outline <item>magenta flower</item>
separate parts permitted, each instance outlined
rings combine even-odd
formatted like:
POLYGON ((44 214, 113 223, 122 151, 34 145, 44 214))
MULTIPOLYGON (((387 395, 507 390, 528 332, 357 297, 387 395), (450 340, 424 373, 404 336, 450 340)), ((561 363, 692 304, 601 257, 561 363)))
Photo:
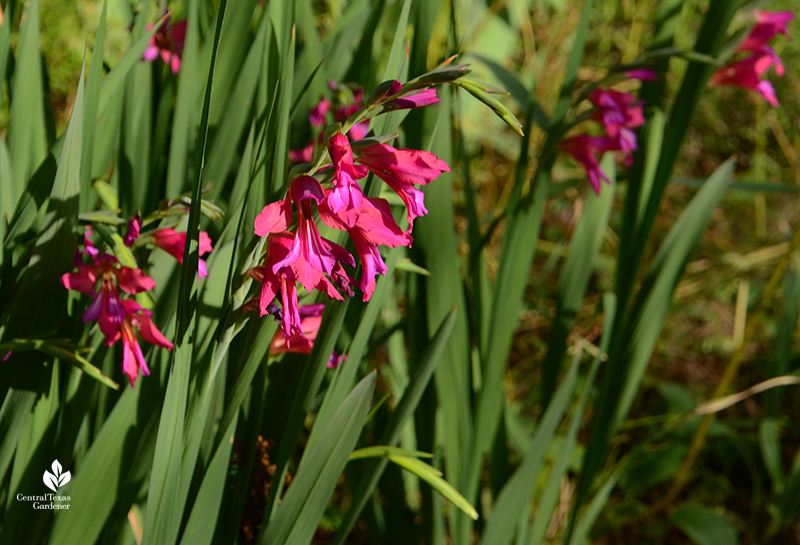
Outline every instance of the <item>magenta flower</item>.
MULTIPOLYGON (((451 171, 446 162, 440 159, 430 152, 407 149, 397 149, 385 144, 376 144, 359 149, 359 156, 355 161, 367 168, 386 183, 399 195, 406 205, 409 224, 413 226, 413 220, 417 217, 427 214, 427 210, 424 205, 424 193, 414 185, 426 185, 444 172, 451 171)), ((331 207, 332 212, 336 211, 331 207)))
POLYGON ((587 174, 590 183, 594 189, 595 193, 599 194, 601 186, 601 179, 607 183, 611 183, 609 179, 602 170, 599 165, 598 154, 602 154, 608 151, 615 151, 619 149, 618 144, 612 137, 596 137, 585 134, 581 134, 564 140, 559 144, 559 149, 572 157, 583 167, 587 174))
MULTIPOLYGON (((172 229, 166 228, 152 232, 152 244, 170 254, 182 265, 187 235, 186 232, 177 232, 172 229)), ((202 256, 212 251, 212 247, 211 240, 207 232, 201 231, 199 234, 199 255, 202 256)), ((198 265, 198 277, 203 278, 208 276, 205 260, 199 258, 198 265)))
POLYGON ((146 377, 150 372, 135 333, 136 331, 145 341, 172 351, 173 344, 156 328, 151 319, 151 312, 140 307, 134 300, 127 299, 122 301, 125 314, 119 330, 111 345, 121 337, 123 342, 123 372, 127 375, 132 388, 140 370, 146 377))
POLYGON ((309 121, 313 127, 323 127, 325 124, 325 116, 332 106, 331 101, 326 98, 322 98, 310 111, 309 116, 309 121))
POLYGON ((776 74, 781 76, 785 73, 781 60, 770 47, 764 46, 750 56, 746 58, 728 65, 713 74, 709 81, 709 85, 716 86, 729 85, 752 89, 760 93, 774 108, 779 105, 775 91, 770 81, 764 78, 770 67, 774 66, 776 74))
POLYGON ((293 162, 298 164, 303 163, 311 163, 313 159, 314 145, 313 140, 310 140, 308 144, 303 148, 292 150, 289 151, 289 159, 293 162))
POLYGON ((293 180, 286 199, 266 206, 255 220, 255 234, 261 236, 284 231, 292 221, 292 202, 296 203, 298 214, 297 229, 288 252, 282 259, 273 262, 272 273, 277 275, 281 269, 291 268, 295 279, 301 283, 309 292, 315 289, 325 275, 338 276, 341 271, 337 264, 342 261, 348 264, 354 264, 353 258, 347 251, 335 244, 321 237, 313 217, 313 201, 319 206, 326 198, 324 190, 317 180, 309 176, 299 176, 293 180))
POLYGON ((76 246, 73 266, 77 268, 84 265, 83 254, 87 255, 93 259, 99 255, 99 250, 94 246, 90 237, 93 233, 93 231, 87 228, 84 233, 83 244, 83 251, 80 250, 80 246, 76 246))
MULTIPOLYGON (((184 46, 187 24, 186 19, 173 24, 167 19, 150 39, 148 47, 145 50, 143 56, 144 60, 151 62, 160 57, 165 64, 170 67, 173 74, 177 74, 180 70, 181 56, 184 46)), ((153 25, 149 25, 147 30, 151 30, 153 25)))
POLYGON ((752 30, 742 43, 737 47, 737 51, 756 51, 765 46, 779 33, 787 35, 787 23, 795 17, 791 11, 775 12, 771 12, 759 10, 753 10, 752 13, 756 23, 752 30))
MULTIPOLYGON (((296 284, 302 276, 309 285, 303 284, 309 292, 316 289, 327 294, 329 298, 344 300, 331 281, 322 273, 313 269, 305 262, 298 260, 285 267, 275 267, 280 263, 286 261, 295 242, 295 234, 285 231, 268 234, 266 265, 254 268, 249 272, 250 276, 263 283, 259 301, 260 316, 270 314, 270 306, 274 298, 279 295, 282 308, 282 328, 286 339, 303 332, 300 315, 296 284)), ((326 240, 322 239, 338 261, 333 269, 332 278, 336 281, 345 275, 341 262, 351 266, 355 264, 353 258, 346 250, 326 240)), ((288 341, 290 348, 292 343, 288 341)))
POLYGON ((410 234, 403 231, 395 222, 387 201, 379 198, 373 199, 365 197, 356 219, 355 223, 352 227, 339 215, 332 212, 324 202, 319 208, 322 221, 332 228, 346 230, 354 243, 362 266, 362 275, 359 286, 363 293, 363 301, 368 301, 374 291, 376 283, 375 277, 379 274, 384 275, 388 270, 377 247, 379 245, 385 245, 391 247, 410 246, 413 240, 410 234))
POLYGON ((96 320, 109 345, 113 343, 125 316, 125 311, 117 289, 117 284, 122 291, 129 294, 134 294, 149 290, 155 286, 155 281, 138 269, 120 266, 116 258, 108 254, 104 254, 95 259, 92 265, 80 265, 77 272, 63 274, 60 282, 68 289, 91 295, 95 298, 92 303, 83 314, 84 323, 96 320), (95 293, 96 282, 100 279, 100 289, 95 293))
POLYGON ((442 101, 437 96, 435 88, 428 88, 387 102, 384 106, 387 110, 393 110, 408 109, 422 107, 442 101))
POLYGON ((322 320, 322 316, 324 308, 324 304, 313 304, 299 307, 299 313, 302 333, 293 335, 287 339, 281 331, 277 331, 270 344, 269 353, 275 355, 288 352, 293 353, 310 354, 322 320))
POLYGON ((638 79, 642 81, 658 81, 658 74, 655 69, 649 68, 639 68, 624 72, 627 78, 632 79, 638 79))
POLYGON ((340 133, 336 133, 328 140, 328 150, 334 166, 334 189, 327 195, 327 201, 330 208, 334 213, 346 212, 358 209, 361 205, 363 194, 362 190, 356 180, 363 178, 368 174, 367 169, 354 164, 353 153, 348 138, 340 133))
POLYGON ((139 237, 141 229, 143 222, 141 217, 138 213, 128 221, 128 230, 126 234, 123 238, 124 244, 128 247, 132 247, 135 240, 139 237))
POLYGON ((631 153, 638 149, 636 135, 633 129, 643 125, 645 120, 643 114, 642 102, 637 102, 631 94, 605 89, 597 88, 590 93, 589 100, 596 106, 592 117, 603 126, 607 134, 618 142, 618 147, 627 157, 626 161, 628 165, 632 160, 631 153))

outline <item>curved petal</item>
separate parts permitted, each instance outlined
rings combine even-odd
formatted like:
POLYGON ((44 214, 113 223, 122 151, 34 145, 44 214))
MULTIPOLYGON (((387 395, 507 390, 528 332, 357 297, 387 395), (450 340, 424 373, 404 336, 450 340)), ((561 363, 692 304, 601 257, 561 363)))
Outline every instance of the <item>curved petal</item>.
POLYGON ((155 287, 155 281, 141 270, 128 267, 122 267, 114 271, 117 277, 120 289, 125 292, 130 294, 134 294, 149 290, 155 287))
POLYGON ((254 226, 254 231, 257 236, 266 236, 271 233, 275 233, 283 231, 287 229, 292 220, 292 207, 290 199, 287 198, 283 200, 266 205, 255 219, 254 226))
POLYGON ((139 335, 146 341, 152 344, 171 350, 173 349, 173 343, 168 340, 156 327, 149 316, 143 313, 131 314, 131 321, 137 328, 139 335))
POLYGON ((95 289, 97 277, 96 274, 96 267, 93 265, 83 265, 78 267, 79 271, 72 273, 65 273, 60 279, 65 288, 87 294, 93 294, 95 289))

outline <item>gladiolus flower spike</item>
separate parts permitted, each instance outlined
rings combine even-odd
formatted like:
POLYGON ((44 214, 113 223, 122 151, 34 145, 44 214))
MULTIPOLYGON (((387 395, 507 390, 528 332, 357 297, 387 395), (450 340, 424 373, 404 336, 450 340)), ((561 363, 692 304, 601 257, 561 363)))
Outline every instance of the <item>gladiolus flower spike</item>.
MULTIPOLYGON (((310 175, 298 175, 291 182, 285 198, 265 206, 254 222, 254 234, 267 238, 265 264, 251 269, 248 274, 262 284, 258 307, 261 316, 272 315, 282 323, 282 339, 273 339, 272 353, 309 351, 316 333, 321 306, 310 316, 299 304, 297 286, 298 282, 308 291, 319 290, 330 298, 340 300, 354 295, 352 287, 358 285, 366 302, 375 290, 377 275, 385 275, 388 270, 379 251, 379 246, 411 246, 413 219, 428 213, 423 201, 425 195, 417 186, 426 185, 450 168, 445 162, 427 151, 400 149, 382 143, 363 145, 354 152, 350 142, 364 138, 370 117, 391 110, 422 107, 439 101, 434 89, 416 87, 404 92, 403 85, 396 81, 388 81, 380 85, 369 97, 364 107, 364 90, 330 83, 334 96, 333 106, 323 100, 312 109, 309 120, 317 128, 327 113, 333 111, 335 120, 345 125, 320 142, 327 150, 332 166, 329 187, 310 175), (397 224, 385 199, 366 197, 360 183, 371 171, 397 193, 406 205, 409 226, 406 231, 397 224), (347 232, 362 264, 360 281, 353 280, 347 269, 356 267, 355 259, 348 251, 321 236, 315 220, 315 206, 321 220, 328 227, 347 232)), ((293 151, 293 158, 310 162, 314 146, 313 140, 306 149, 293 151)), ((344 358, 332 356, 329 366, 336 366, 344 358)), ((319 164, 312 168, 316 171, 324 164, 318 159, 319 164)))

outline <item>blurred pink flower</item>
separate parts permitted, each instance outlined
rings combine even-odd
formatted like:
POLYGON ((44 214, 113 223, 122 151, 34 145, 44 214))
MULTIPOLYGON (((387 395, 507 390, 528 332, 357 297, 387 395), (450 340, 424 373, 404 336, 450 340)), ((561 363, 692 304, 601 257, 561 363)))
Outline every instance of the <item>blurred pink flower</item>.
POLYGON ((770 67, 774 66, 776 74, 781 76, 785 73, 781 60, 770 47, 764 46, 747 58, 731 63, 713 74, 709 81, 710 86, 718 86, 729 85, 752 89, 760 93, 774 108, 779 105, 775 91, 770 81, 764 78, 770 67))
MULTIPOLYGON (((277 355, 283 353, 289 353, 310 354, 313 348, 316 337, 322 321, 322 315, 325 304, 303 305, 299 309, 302 333, 293 335, 287 339, 280 330, 274 335, 270 345, 269 355, 277 355)), ((347 359, 347 355, 339 355, 335 349, 331 354, 327 364, 327 368, 335 368, 343 361, 347 359)))
POLYGON ((599 195, 601 186, 601 179, 610 184, 610 181, 599 165, 598 154, 602 154, 608 151, 615 151, 619 149, 618 144, 613 138, 605 136, 597 137, 585 134, 581 134, 564 140, 559 144, 559 149, 572 157, 581 165, 586 172, 590 183, 594 190, 599 195))
POLYGON ((789 21, 793 19, 794 15, 791 11, 775 12, 764 11, 756 9, 752 11, 752 15, 756 22, 754 27, 744 41, 739 44, 736 51, 755 51, 765 46, 779 33, 787 35, 787 25, 789 21))
POLYGON ((655 69, 649 68, 639 68, 624 72, 627 78, 632 79, 638 79, 642 81, 658 81, 658 74, 655 69))
MULTIPOLYGON (((144 60, 151 62, 160 57, 165 64, 170 67, 174 75, 180 71, 181 57, 184 46, 187 24, 186 20, 180 21, 172 24, 168 17, 151 38, 147 47, 144 52, 143 57, 144 60)), ((148 30, 152 29, 153 25, 149 25, 148 30)))
POLYGON ((93 231, 87 228, 84 233, 83 242, 83 251, 80 250, 80 246, 76 246, 73 267, 79 267, 84 265, 83 254, 87 255, 93 259, 99 255, 99 250, 94 246, 90 237, 93 233, 93 231))
POLYGON ((94 264, 77 266, 79 271, 62 275, 61 283, 68 289, 91 295, 95 298, 92 303, 83 314, 83 319, 85 323, 96 320, 101 331, 106 338, 106 344, 112 345, 125 316, 125 311, 117 289, 117 284, 124 293, 134 294, 149 290, 155 286, 155 281, 138 269, 120 266, 116 258, 107 254, 103 254, 94 260, 94 264), (100 279, 100 289, 95 292, 96 282, 100 279))
POLYGON ((597 88, 590 93, 589 100, 596 106, 592 117, 602 125, 608 136, 616 140, 619 148, 626 156, 626 163, 630 164, 632 152, 638 149, 636 135, 633 129, 643 125, 644 121, 642 102, 636 102, 636 98, 627 93, 606 89, 597 88))
POLYGON ((135 240, 139 237, 143 221, 139 213, 138 213, 128 221, 128 230, 126 234, 123 238, 124 244, 128 247, 132 247, 135 240))
POLYGON ((310 111, 309 116, 309 121, 313 127, 323 127, 325 124, 325 116, 332 106, 331 101, 326 98, 322 98, 310 111))
POLYGON ((313 159, 314 145, 313 140, 310 140, 308 144, 303 148, 301 148, 289 151, 289 159, 293 162, 298 164, 301 163, 311 163, 313 159))

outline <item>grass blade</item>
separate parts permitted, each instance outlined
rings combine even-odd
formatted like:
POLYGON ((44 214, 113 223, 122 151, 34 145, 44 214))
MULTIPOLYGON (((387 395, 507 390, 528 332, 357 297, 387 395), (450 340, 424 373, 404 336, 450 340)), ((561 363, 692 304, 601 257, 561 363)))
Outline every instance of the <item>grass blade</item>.
POLYGON ((333 492, 337 481, 361 433, 374 389, 376 375, 372 373, 360 382, 348 396, 328 423, 315 446, 305 451, 292 484, 275 513, 267 528, 260 533, 258 545, 307 545, 311 540, 333 492))
MULTIPOLYGON (((422 357, 415 373, 391 417, 379 442, 392 448, 396 444, 404 427, 409 421, 420 402, 424 392, 440 360, 456 321, 456 310, 452 309, 432 338, 422 357)), ((386 459, 375 463, 369 472, 365 472, 356 489, 351 506, 338 528, 333 544, 340 545, 344 542, 373 493, 387 464, 386 459)))

